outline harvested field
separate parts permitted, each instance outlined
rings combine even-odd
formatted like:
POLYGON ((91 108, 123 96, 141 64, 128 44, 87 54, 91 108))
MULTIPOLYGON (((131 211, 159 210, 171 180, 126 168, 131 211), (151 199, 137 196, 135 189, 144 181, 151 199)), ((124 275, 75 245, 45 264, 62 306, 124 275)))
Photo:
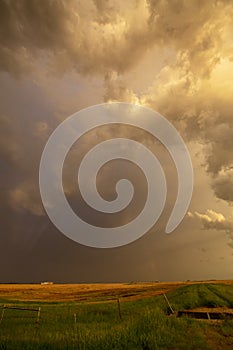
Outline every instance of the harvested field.
MULTIPOLYGON (((30 284, 0 284, 0 298, 4 298, 12 300, 33 301, 88 301, 92 302, 101 301, 118 298, 122 298, 128 300, 135 300, 163 294, 176 289, 180 287, 194 284, 194 282, 172 282, 168 283, 162 282, 149 282, 145 283, 127 283, 105 284, 54 284, 50 285, 30 284)), ((195 284, 220 284, 233 285, 232 279, 227 281, 205 281, 195 282, 195 284)))

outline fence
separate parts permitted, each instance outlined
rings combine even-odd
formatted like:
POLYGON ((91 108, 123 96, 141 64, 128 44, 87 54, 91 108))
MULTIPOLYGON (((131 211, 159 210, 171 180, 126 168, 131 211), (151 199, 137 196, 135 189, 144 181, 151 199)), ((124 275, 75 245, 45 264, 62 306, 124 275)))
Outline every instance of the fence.
POLYGON ((41 311, 41 307, 35 308, 27 308, 15 306, 9 305, 3 305, 0 321, 0 323, 2 322, 5 312, 6 309, 14 310, 27 311, 36 312, 37 314, 36 323, 39 324, 41 311))

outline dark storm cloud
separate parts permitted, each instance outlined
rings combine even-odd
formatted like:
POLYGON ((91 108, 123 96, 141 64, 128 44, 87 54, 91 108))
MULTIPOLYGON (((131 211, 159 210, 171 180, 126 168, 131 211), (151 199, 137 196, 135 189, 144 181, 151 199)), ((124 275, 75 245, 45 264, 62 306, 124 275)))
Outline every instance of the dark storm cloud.
POLYGON ((233 174, 232 170, 225 170, 218 175, 212 186, 216 196, 219 198, 229 202, 233 203, 233 174))
POLYGON ((114 2, 110 6, 108 2, 94 1, 79 2, 72 0, 65 1, 59 0, 55 1, 51 0, 46 1, 30 0, 11 1, 1 0, 0 5, 0 31, 1 53, 0 68, 13 74, 19 75, 28 70, 33 69, 37 60, 48 63, 51 71, 62 72, 73 69, 83 73, 102 73, 109 69, 113 69, 120 72, 124 71, 143 55, 142 47, 148 45, 142 41, 144 32, 132 31, 132 20, 129 16, 129 25, 125 22, 132 9, 137 13, 137 1, 133 1, 131 5, 126 5, 121 9, 122 3, 114 2), (135 43, 137 36, 141 37, 141 45, 135 43), (127 16, 124 19, 123 13, 127 16), (134 54, 130 55, 133 49, 134 54))
MULTIPOLYGON (((43 210, 38 187, 38 173, 40 157, 47 139, 57 125, 56 114, 64 101, 69 105, 69 92, 58 96, 56 105, 50 104, 47 84, 40 89, 34 81, 39 76, 46 79, 63 78, 64 74, 72 72, 78 75, 96 77, 104 82, 105 92, 100 101, 117 101, 140 102, 157 110, 173 121, 187 141, 194 140, 205 145, 205 167, 212 180, 212 187, 216 196, 230 203, 233 201, 232 188, 232 81, 230 77, 232 57, 230 22, 232 17, 232 10, 230 1, 148 1, 108 1, 98 0, 88 1, 66 0, 0 0, 0 70, 10 74, 1 76, 0 100, 1 104, 0 124, 1 209, 1 243, 5 248, 1 255, 1 265, 10 267, 1 271, 0 280, 26 280, 39 281, 43 279, 62 281, 96 281, 157 279, 156 257, 159 251, 160 242, 164 242, 160 234, 163 230, 166 215, 156 228, 156 234, 150 232, 145 238, 129 246, 103 252, 77 245, 58 232, 49 221, 43 210), (139 69, 144 56, 153 49, 156 57, 162 55, 161 47, 167 49, 174 57, 170 63, 165 62, 151 84, 143 91, 137 92, 126 75, 134 69, 139 69), (9 263, 9 250, 14 258, 9 263), (106 260, 110 265, 106 269, 106 260)), ((230 220, 201 219, 205 229, 225 231, 230 235, 231 225, 230 220)), ((71 174, 67 173, 65 190, 74 208, 80 207, 79 197, 74 197, 70 180, 71 174)), ((125 136, 134 137, 155 149, 155 145, 148 136, 122 130, 125 136)), ((98 140, 116 136, 111 128, 104 131, 98 130, 91 140, 98 140)), ((82 150, 86 150, 84 142, 79 149, 79 154, 71 154, 71 164, 76 162, 82 150)), ((114 192, 113 181, 104 194, 110 199, 114 192)), ((103 182, 113 173, 107 169, 103 174, 103 182)), ((100 224, 104 219, 97 216, 92 220, 100 224)), ((164 267, 160 267, 161 275, 166 268, 166 253, 164 267)), ((86 105, 91 104, 87 89, 86 105)), ((83 208, 84 217, 92 214, 83 208)), ((75 100, 75 108, 79 108, 81 102, 75 100)), ((111 226, 109 216, 104 224, 111 226)), ((139 186, 138 199, 143 192, 139 186)), ((83 87, 77 77, 77 86, 83 87)), ((173 192, 170 202, 175 203, 173 192)), ((139 76, 145 76, 142 68, 139 76)), ((140 175, 134 175, 137 182, 140 175)), ((168 271, 166 276, 174 277, 168 271)), ((135 213, 129 212, 130 218, 135 213)))
POLYGON ((129 3, 121 1, 91 1, 79 2, 75 0, 40 1, 36 0, 0 0, 0 39, 1 45, 0 58, 0 68, 13 74, 18 75, 35 67, 37 59, 47 63, 50 71, 61 72, 74 69, 79 72, 92 74, 96 73, 105 74, 107 70, 122 73, 135 66, 150 48, 154 45, 171 47, 176 50, 183 50, 189 48, 192 58, 193 70, 198 69, 198 75, 208 75, 212 68, 219 60, 219 56, 215 50, 216 45, 219 41, 221 26, 217 18, 226 16, 227 8, 227 2, 223 1, 217 2, 206 2, 192 1, 188 3, 180 1, 133 1, 129 3))

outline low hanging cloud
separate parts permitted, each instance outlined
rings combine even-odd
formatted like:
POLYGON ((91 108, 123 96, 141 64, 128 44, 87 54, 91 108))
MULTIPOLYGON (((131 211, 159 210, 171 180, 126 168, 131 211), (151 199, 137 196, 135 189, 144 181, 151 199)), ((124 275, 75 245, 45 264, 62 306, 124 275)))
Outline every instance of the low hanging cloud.
POLYGON ((223 231, 229 234, 232 239, 233 239, 233 217, 229 217, 227 218, 221 213, 215 212, 214 210, 208 209, 205 213, 193 212, 195 213, 188 212, 187 216, 191 218, 191 219, 200 221, 204 229, 208 230, 212 230, 223 231))
POLYGON ((188 212, 187 215, 191 220, 194 220, 200 222, 204 230, 214 230, 223 232, 228 235, 229 241, 228 245, 233 248, 233 216, 229 217, 225 217, 222 213, 215 212, 214 210, 208 209, 205 213, 193 212, 195 213, 188 212))

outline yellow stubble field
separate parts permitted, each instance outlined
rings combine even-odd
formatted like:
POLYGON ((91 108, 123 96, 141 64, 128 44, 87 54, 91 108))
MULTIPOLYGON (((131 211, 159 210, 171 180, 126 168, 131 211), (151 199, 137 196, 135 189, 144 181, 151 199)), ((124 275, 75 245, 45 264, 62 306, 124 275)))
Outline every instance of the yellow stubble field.
POLYGON ((78 301, 95 302, 109 300, 119 298, 127 300, 144 298, 163 294, 182 286, 200 283, 233 284, 233 280, 215 281, 175 282, 149 282, 127 283, 97 284, 50 284, 46 285, 36 284, 0 284, 0 298, 4 298, 10 300, 35 301, 62 301, 66 302, 71 301, 78 301))

